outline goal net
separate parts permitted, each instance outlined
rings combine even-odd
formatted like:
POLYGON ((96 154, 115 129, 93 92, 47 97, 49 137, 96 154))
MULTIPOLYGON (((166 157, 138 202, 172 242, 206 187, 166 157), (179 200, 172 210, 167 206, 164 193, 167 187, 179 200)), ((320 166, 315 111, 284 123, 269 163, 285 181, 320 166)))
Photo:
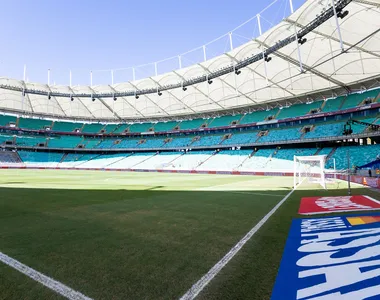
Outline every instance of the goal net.
POLYGON ((326 188, 325 167, 326 155, 317 155, 315 156, 294 156, 294 188, 305 180, 311 183, 317 183, 321 185, 325 190, 326 188))

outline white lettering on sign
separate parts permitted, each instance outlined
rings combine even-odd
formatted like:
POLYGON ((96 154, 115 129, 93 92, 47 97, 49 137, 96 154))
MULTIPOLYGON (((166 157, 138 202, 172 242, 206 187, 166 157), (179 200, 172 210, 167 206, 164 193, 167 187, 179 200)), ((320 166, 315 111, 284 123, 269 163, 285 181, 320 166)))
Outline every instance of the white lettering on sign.
POLYGON ((302 220, 301 227, 301 240, 298 252, 306 254, 298 260, 296 264, 304 269, 299 272, 299 279, 311 278, 312 284, 297 291, 297 299, 330 300, 349 300, 366 299, 375 296, 380 295, 380 289, 378 285, 374 286, 365 286, 361 289, 357 290, 348 291, 343 294, 336 290, 343 287, 347 287, 361 282, 365 280, 369 280, 380 276, 380 228, 376 228, 352 230, 343 230, 332 232, 311 232, 326 229, 341 228, 343 220, 339 217, 324 219, 310 219, 302 220), (319 283, 314 283, 316 279, 319 283))
POLYGON ((320 219, 306 219, 302 220, 301 227, 301 231, 302 233, 307 232, 311 232, 320 230, 335 229, 340 229, 347 228, 347 227, 341 217, 334 217, 336 218, 320 219))
POLYGON ((350 196, 342 196, 340 197, 324 197, 320 198, 316 201, 315 202, 319 207, 330 210, 337 210, 352 209, 350 208, 357 209, 368 209, 372 207, 364 205, 363 205, 352 202, 350 196))
MULTIPOLYGON (((333 290, 342 287, 354 284, 358 282, 380 276, 380 260, 371 260, 373 261, 360 262, 337 266, 318 268, 300 272, 299 274, 299 278, 303 278, 320 275, 324 275, 325 279, 325 282, 299 290, 297 292, 297 299, 301 299, 306 298, 333 290), (362 273, 361 268, 368 267, 375 267, 379 267, 362 273)), ((379 287, 377 287, 376 294, 361 293, 364 297, 357 298, 345 297, 355 292, 344 294, 344 297, 335 297, 341 294, 340 293, 336 293, 312 299, 363 299, 379 294, 379 287)))

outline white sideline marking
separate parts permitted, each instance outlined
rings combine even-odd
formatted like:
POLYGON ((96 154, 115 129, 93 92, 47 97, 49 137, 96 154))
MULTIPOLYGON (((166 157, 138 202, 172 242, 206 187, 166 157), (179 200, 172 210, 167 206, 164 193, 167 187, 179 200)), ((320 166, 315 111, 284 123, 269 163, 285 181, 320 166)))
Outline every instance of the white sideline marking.
POLYGON ((223 191, 226 192, 240 194, 258 195, 267 196, 269 197, 274 196, 282 197, 285 195, 281 194, 270 194, 260 193, 252 192, 236 191, 223 191))
POLYGON ((209 283, 227 264, 241 249, 245 244, 265 223, 277 210, 289 197, 294 191, 297 187, 291 190, 276 206, 255 225, 235 246, 218 262, 197 282, 179 299, 182 300, 190 300, 195 299, 198 295, 209 283))
POLYGON ((84 295, 53 279, 48 277, 45 275, 33 269, 10 257, 0 252, 0 261, 22 273, 32 279, 38 282, 66 298, 72 300, 92 300, 92 299, 84 295))

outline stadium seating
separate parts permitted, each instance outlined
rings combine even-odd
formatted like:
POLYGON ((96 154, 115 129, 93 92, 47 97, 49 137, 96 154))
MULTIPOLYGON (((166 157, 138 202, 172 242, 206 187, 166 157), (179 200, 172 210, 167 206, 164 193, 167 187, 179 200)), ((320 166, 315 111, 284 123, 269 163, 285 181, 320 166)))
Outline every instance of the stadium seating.
POLYGON ((290 128, 286 129, 286 128, 282 129, 278 129, 270 130, 268 134, 264 136, 262 136, 259 140, 259 142, 268 142, 283 141, 300 139, 302 134, 299 127, 295 127, 297 128, 290 128))
POLYGON ((174 130, 178 123, 177 121, 174 121, 170 122, 160 122, 156 124, 154 124, 154 131, 157 132, 169 131, 174 130))
MULTIPOLYGON (((355 166, 359 167, 375 160, 380 153, 380 144, 374 145, 352 146, 338 147, 334 153, 331 157, 331 161, 335 159, 337 169, 347 169, 347 155, 351 156, 350 157, 350 163, 351 167, 355 167, 355 166)), ((331 163, 329 160, 329 166, 331 163)))
POLYGON ((100 133, 100 132, 105 126, 104 124, 96 123, 93 123, 89 124, 85 124, 82 130, 82 132, 87 133, 100 133))
POLYGON ((370 98, 377 98, 378 94, 379 94, 379 90, 371 90, 373 91, 368 91, 363 93, 359 93, 348 95, 345 99, 341 108, 342 109, 347 109, 355 107, 360 105, 365 99, 370 98))
POLYGON ((72 132, 76 129, 80 129, 81 130, 84 124, 82 123, 67 122, 55 121, 53 125, 52 130, 60 132, 72 132))
POLYGON ((258 138, 258 134, 257 130, 252 132, 234 133, 230 138, 223 141, 222 144, 225 145, 241 145, 245 144, 254 143, 258 138))
POLYGON ((173 137, 171 141, 163 145, 163 148, 171 148, 182 147, 186 147, 191 144, 194 137, 195 136, 190 136, 192 137, 173 137))
POLYGON ((124 130, 127 130, 130 125, 128 124, 122 124, 118 126, 113 132, 115 134, 120 134, 124 132, 126 131, 124 130))
POLYGON ((150 128, 153 128, 153 124, 151 123, 136 123, 134 124, 133 124, 128 127, 129 131, 129 132, 133 133, 148 132, 150 128))
POLYGON ((96 148, 96 146, 102 141, 99 139, 94 138, 90 139, 86 139, 83 141, 83 145, 86 146, 84 147, 89 149, 92 148, 96 148))
POLYGON ((202 119, 193 119, 195 120, 191 120, 183 121, 177 125, 180 127, 180 130, 185 130, 196 129, 200 128, 203 124, 207 124, 208 120, 202 119))
POLYGON ((312 111, 311 110, 319 110, 323 102, 322 101, 318 101, 310 104, 296 104, 292 105, 289 107, 285 107, 281 109, 277 119, 281 119, 292 118, 308 114, 312 111))
POLYGON ((319 138, 324 137, 341 136, 343 133, 343 129, 344 123, 332 123, 334 124, 317 125, 313 130, 309 132, 304 135, 304 138, 319 138))
POLYGON ((278 113, 278 108, 277 108, 270 110, 266 110, 258 111, 247 114, 240 120, 239 124, 248 124, 252 123, 261 122, 265 121, 268 116, 276 116, 278 113))
POLYGON ((322 105, 322 112, 331 112, 340 110, 340 109, 345 98, 345 96, 342 96, 328 100, 326 100, 324 105, 322 105))
POLYGON ((105 133, 109 134, 114 132, 119 126, 118 124, 107 124, 109 125, 105 125, 107 126, 103 128, 105 131, 105 133))
POLYGON ((6 142, 7 141, 13 141, 14 137, 13 136, 5 135, 0 135, 0 145, 6 142))
POLYGON ((19 156, 16 152, 8 151, 0 151, 0 164, 4 165, 17 164, 22 163, 22 162, 19 156))
POLYGON ((162 148, 165 142, 165 139, 163 138, 147 138, 144 143, 140 143, 138 146, 139 148, 148 149, 162 148))
POLYGON ((64 154, 63 153, 43 152, 36 152, 19 150, 18 153, 23 162, 27 164, 57 164, 61 161, 64 154))
POLYGON ((18 125, 18 127, 24 129, 43 130, 46 128, 44 127, 48 127, 52 128, 53 121, 49 121, 40 119, 24 118, 19 118, 18 125))
POLYGON ((58 137, 50 137, 49 141, 48 142, 48 147, 51 148, 75 148, 81 143, 82 139, 82 137, 78 136, 60 136, 58 137))
POLYGON ((38 144, 45 144, 47 140, 46 137, 42 136, 17 136, 16 140, 16 144, 19 146, 34 147, 38 146, 38 144))
POLYGON ((192 143, 192 146, 211 146, 220 144, 222 141, 222 137, 225 135, 202 135, 200 139, 192 143))
POLYGON ((4 115, 0 115, 0 126, 9 126, 9 123, 16 123, 17 119, 16 117, 4 115))
POLYGON ((226 116, 218 117, 213 119, 208 123, 208 127, 211 128, 227 126, 229 126, 235 121, 236 123, 241 119, 242 115, 237 115, 235 116, 226 116))

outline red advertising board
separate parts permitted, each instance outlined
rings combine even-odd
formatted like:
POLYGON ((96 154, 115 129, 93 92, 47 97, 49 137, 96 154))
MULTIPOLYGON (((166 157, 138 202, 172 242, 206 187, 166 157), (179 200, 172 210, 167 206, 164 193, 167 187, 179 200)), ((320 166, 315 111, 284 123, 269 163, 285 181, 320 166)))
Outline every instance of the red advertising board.
POLYGON ((301 204, 299 210, 299 214, 307 215, 322 214, 337 212, 359 211, 380 210, 380 201, 379 201, 368 196, 360 195, 355 195, 353 196, 348 196, 326 197, 305 197, 301 199, 301 204))

